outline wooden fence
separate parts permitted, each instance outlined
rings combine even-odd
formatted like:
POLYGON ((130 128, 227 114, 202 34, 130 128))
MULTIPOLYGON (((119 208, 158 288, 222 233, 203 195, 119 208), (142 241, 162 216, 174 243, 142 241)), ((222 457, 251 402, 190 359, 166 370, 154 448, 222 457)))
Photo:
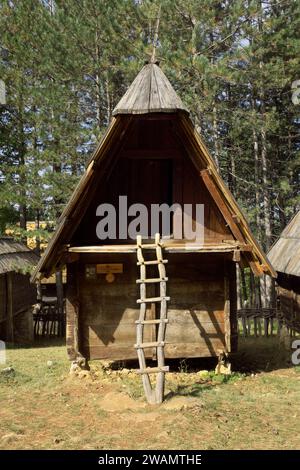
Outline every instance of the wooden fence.
POLYGON ((66 321, 65 316, 65 304, 62 309, 58 307, 57 300, 56 298, 49 298, 40 302, 35 310, 33 315, 34 329, 34 336, 54 336, 63 337, 65 334, 65 325, 66 321))
POLYGON ((279 334, 282 326, 283 322, 282 318, 278 311, 274 308, 245 308, 238 310, 238 333, 243 336, 246 337, 252 336, 257 337, 266 336, 264 337, 273 336, 279 334))

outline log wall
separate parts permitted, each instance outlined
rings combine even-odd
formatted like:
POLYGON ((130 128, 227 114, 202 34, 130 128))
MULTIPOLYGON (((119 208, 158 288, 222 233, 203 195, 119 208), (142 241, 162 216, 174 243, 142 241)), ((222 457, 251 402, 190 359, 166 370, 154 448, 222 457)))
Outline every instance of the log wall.
MULTIPOLYGON (((235 350, 234 342, 236 330, 236 308, 233 289, 234 281, 228 270, 228 263, 222 255, 173 254, 168 256, 169 262, 166 267, 169 280, 167 284, 167 295, 171 297, 168 307, 168 323, 166 331, 166 357, 170 358, 215 356, 224 351, 235 350)), ((101 255, 87 254, 81 256, 78 265, 78 350, 87 359, 108 359, 123 360, 136 358, 135 344, 136 338, 135 320, 138 319, 139 309, 136 301, 139 296, 136 280, 138 275, 135 255, 127 254, 113 254, 101 255), (115 280, 111 283, 107 282, 103 273, 92 277, 86 278, 86 268, 97 264, 118 263, 123 265, 123 274, 115 274, 115 280)), ((70 359, 74 358, 74 288, 67 300, 67 343, 70 359)), ((155 337, 154 325, 145 327, 145 342, 152 342, 155 337)), ((148 304, 147 319, 159 317, 159 312, 155 312, 155 304, 148 304)), ((147 291, 147 297, 158 296, 152 285, 147 291)), ((153 357, 154 349, 146 350, 147 357, 153 357)), ((67 266, 74 274, 76 262, 67 266)), ((152 266, 153 273, 149 272, 149 277, 158 277, 152 266)))

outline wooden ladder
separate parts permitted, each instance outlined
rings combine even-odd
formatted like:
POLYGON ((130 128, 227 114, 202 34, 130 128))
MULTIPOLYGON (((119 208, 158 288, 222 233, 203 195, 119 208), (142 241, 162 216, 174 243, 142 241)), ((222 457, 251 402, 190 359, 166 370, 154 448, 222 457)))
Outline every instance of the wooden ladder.
POLYGON ((167 301, 171 300, 166 295, 166 285, 167 281, 165 265, 168 261, 163 259, 162 246, 160 240, 160 234, 155 234, 155 244, 142 244, 142 237, 137 235, 137 264, 140 268, 140 278, 136 281, 140 286, 140 297, 137 301, 140 306, 140 313, 139 318, 136 322, 136 342, 135 346, 137 353, 140 369, 136 372, 142 375, 142 380, 145 393, 147 400, 150 404, 158 404, 162 403, 164 395, 165 373, 169 371, 169 367, 165 365, 165 360, 164 351, 166 326, 168 322, 167 315, 167 301), (158 325, 157 336, 157 341, 145 343, 143 342, 144 332, 144 326, 148 325, 158 325), (160 318, 146 320, 147 303, 160 303, 160 318), (156 348, 157 366, 152 368, 146 367, 145 348, 156 348), (157 284, 158 282, 160 286, 160 297, 146 298, 146 285, 157 284), (148 265, 157 265, 159 277, 150 279, 146 277, 146 269, 148 265), (156 260, 147 261, 144 259, 143 250, 155 250, 156 256, 156 260), (149 374, 157 374, 155 388, 152 387, 149 374))

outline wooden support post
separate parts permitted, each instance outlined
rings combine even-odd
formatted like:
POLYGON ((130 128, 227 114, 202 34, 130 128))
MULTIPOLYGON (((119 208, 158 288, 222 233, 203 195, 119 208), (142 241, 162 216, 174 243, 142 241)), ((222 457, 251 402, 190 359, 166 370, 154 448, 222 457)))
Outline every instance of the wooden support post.
POLYGON ((62 275, 62 271, 60 270, 61 271, 56 271, 55 275, 56 281, 56 289, 57 301, 58 321, 58 335, 61 336, 63 335, 64 325, 63 326, 64 310, 64 297, 63 288, 62 275))
POLYGON ((6 326, 6 341, 9 342, 13 343, 14 339, 14 329, 13 308, 13 296, 12 279, 13 273, 9 271, 6 275, 7 297, 7 305, 6 326))
POLYGON ((225 274, 224 283, 224 297, 225 301, 224 306, 224 313, 225 333, 225 337, 226 353, 231 351, 231 336, 230 315, 230 299, 229 282, 229 278, 227 273, 225 274))
POLYGON ((37 281, 36 285, 37 295, 37 302, 40 303, 41 303, 42 299, 42 286, 40 281, 37 281))
POLYGON ((224 287, 225 293, 225 311, 224 309, 225 317, 225 336, 227 351, 230 352, 235 352, 237 349, 238 334, 237 311, 237 295, 236 272, 236 267, 235 263, 231 262, 225 262, 225 283, 224 287))
POLYGON ((66 308, 67 320, 66 339, 67 351, 69 359, 73 361, 76 365, 82 368, 86 367, 86 361, 80 352, 79 318, 79 304, 77 282, 77 277, 78 267, 77 263, 67 264, 67 285, 66 308))

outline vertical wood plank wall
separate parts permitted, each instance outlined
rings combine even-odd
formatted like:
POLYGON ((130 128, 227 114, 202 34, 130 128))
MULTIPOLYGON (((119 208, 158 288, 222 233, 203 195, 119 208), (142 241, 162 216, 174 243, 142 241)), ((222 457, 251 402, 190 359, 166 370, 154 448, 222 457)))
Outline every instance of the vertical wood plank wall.
POLYGON ((0 275, 0 339, 5 341, 23 344, 30 344, 33 340, 33 324, 31 307, 36 301, 36 287, 30 283, 29 276, 12 271, 0 275))

